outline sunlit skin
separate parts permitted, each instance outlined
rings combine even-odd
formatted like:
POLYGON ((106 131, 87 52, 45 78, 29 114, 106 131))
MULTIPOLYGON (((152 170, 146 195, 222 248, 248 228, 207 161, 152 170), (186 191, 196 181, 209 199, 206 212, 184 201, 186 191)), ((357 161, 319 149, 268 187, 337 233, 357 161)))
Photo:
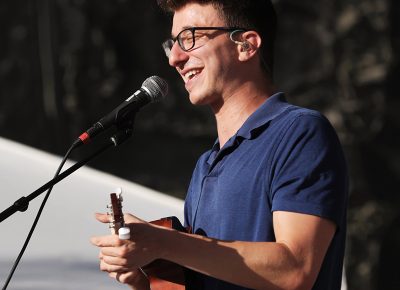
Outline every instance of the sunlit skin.
MULTIPOLYGON (((100 268, 112 277, 134 289, 149 289, 148 281, 139 269, 155 259, 165 259, 210 276, 249 288, 258 289, 274 289, 301 290, 311 289, 315 281, 325 255, 336 229, 335 223, 316 216, 289 212, 275 211, 273 215, 273 224, 276 242, 259 242, 223 241, 196 235, 192 235, 152 225, 131 215, 126 215, 125 220, 131 230, 131 240, 119 240, 117 236, 92 237, 91 242, 100 248, 100 268)), ((261 44, 260 36, 253 30, 241 34, 241 39, 250 42, 250 49, 246 50, 229 39, 228 33, 210 32, 209 40, 202 46, 189 52, 182 51, 176 42, 173 46, 169 62, 183 78, 191 102, 196 105, 207 105, 211 107, 216 117, 218 136, 221 147, 242 126, 245 121, 275 90, 272 84, 262 71, 259 64, 258 49, 261 44), (197 74, 188 81, 184 75, 191 70, 196 70, 197 74)), ((213 6, 190 3, 175 12, 173 20, 172 36, 176 36, 183 29, 190 26, 226 26, 213 6)), ((109 216, 99 213, 96 217, 100 222, 108 222, 109 216)))
MULTIPOLYGON (((176 42, 173 46, 169 60, 169 64, 176 69, 184 81, 191 102, 196 105, 209 105, 215 114, 219 140, 222 147, 229 138, 234 135, 243 123, 275 90, 270 81, 263 74, 257 52, 261 44, 261 38, 254 32, 246 32, 239 36, 242 40, 246 40, 250 45, 250 49, 245 52, 241 46, 231 41, 228 33, 219 31, 208 31, 204 33, 209 35, 209 40, 202 46, 187 52, 183 51, 176 42), (184 75, 193 70, 200 72, 188 81, 184 75)), ((174 37, 185 28, 195 26, 227 26, 212 5, 201 5, 194 2, 185 6, 174 14, 172 30, 172 36, 174 37)))
MULTIPOLYGON (((237 53, 235 48, 235 44, 230 41, 228 33, 219 31, 213 31, 200 31, 208 40, 205 45, 194 49, 188 52, 183 51, 176 42, 173 48, 169 60, 169 64, 173 67, 175 67, 184 80, 187 72, 191 70, 197 70, 201 73, 196 74, 191 80, 185 80, 185 86, 189 93, 190 100, 194 104, 205 104, 210 105, 214 108, 217 106, 221 98, 227 97, 234 92, 239 85, 232 82, 235 78, 233 72, 237 70, 237 53)), ((172 36, 175 36, 186 27, 197 26, 225 26, 224 22, 218 17, 210 17, 215 11, 212 6, 206 6, 197 4, 193 4, 194 8, 190 9, 183 9, 175 13, 173 21, 172 36)))

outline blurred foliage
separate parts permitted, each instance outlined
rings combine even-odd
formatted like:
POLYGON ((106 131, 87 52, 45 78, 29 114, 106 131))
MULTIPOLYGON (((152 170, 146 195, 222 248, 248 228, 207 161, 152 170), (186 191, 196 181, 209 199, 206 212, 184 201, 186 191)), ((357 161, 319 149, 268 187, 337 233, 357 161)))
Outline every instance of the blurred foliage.
MULTIPOLYGON (((195 108, 190 105, 182 83, 163 55, 160 43, 170 34, 170 18, 160 12, 155 1, 95 0, 2 0, 0 4, 0 135, 62 156, 73 140, 85 129, 123 101, 150 75, 159 75, 169 81, 170 93, 163 102, 146 107, 137 115, 134 137, 115 151, 108 152, 90 165, 128 179, 180 197, 184 196, 197 157, 211 146, 216 136, 213 117, 207 108, 195 108)), ((311 1, 275 0, 280 22, 276 54, 275 81, 293 103, 321 110, 330 120, 337 130, 346 152, 351 176, 351 188, 347 255, 346 259, 348 284, 349 289, 400 289, 400 278, 395 270, 400 257, 399 234, 400 142, 399 86, 400 66, 399 55, 400 49, 399 0, 365 0, 311 1)), ((79 159, 93 149, 89 146, 75 153, 74 158, 79 159)))

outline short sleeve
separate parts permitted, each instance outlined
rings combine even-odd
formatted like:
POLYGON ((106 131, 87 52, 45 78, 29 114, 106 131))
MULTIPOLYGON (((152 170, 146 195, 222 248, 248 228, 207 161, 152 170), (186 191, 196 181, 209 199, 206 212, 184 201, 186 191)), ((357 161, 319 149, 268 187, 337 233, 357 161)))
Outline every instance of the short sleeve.
POLYGON ((326 118, 314 111, 299 112, 291 120, 279 143, 275 152, 271 169, 272 183, 271 189, 272 211, 288 211, 314 215, 329 219, 335 222, 338 226, 342 224, 345 213, 347 194, 347 172, 345 158, 338 138, 334 130, 326 118))

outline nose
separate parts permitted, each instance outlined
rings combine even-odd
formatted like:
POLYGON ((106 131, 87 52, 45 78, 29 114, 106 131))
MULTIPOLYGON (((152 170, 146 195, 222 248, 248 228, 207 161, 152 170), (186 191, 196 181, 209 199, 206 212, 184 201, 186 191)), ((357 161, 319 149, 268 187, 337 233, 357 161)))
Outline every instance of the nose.
POLYGON ((169 57, 169 65, 173 67, 181 67, 183 63, 185 63, 188 59, 189 58, 188 53, 181 49, 181 48, 177 42, 175 42, 171 49, 169 57))

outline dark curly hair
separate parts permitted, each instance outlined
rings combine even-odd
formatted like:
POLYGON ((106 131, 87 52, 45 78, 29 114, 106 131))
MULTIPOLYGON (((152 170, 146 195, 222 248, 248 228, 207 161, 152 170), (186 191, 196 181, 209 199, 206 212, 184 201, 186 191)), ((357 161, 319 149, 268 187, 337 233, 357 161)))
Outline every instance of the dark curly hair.
POLYGON ((189 3, 210 4, 214 6, 225 22, 227 26, 248 28, 258 32, 262 40, 262 44, 260 49, 261 53, 261 61, 264 69, 272 78, 274 47, 277 25, 277 19, 275 10, 270 0, 158 0, 158 5, 165 11, 173 13, 189 3))

